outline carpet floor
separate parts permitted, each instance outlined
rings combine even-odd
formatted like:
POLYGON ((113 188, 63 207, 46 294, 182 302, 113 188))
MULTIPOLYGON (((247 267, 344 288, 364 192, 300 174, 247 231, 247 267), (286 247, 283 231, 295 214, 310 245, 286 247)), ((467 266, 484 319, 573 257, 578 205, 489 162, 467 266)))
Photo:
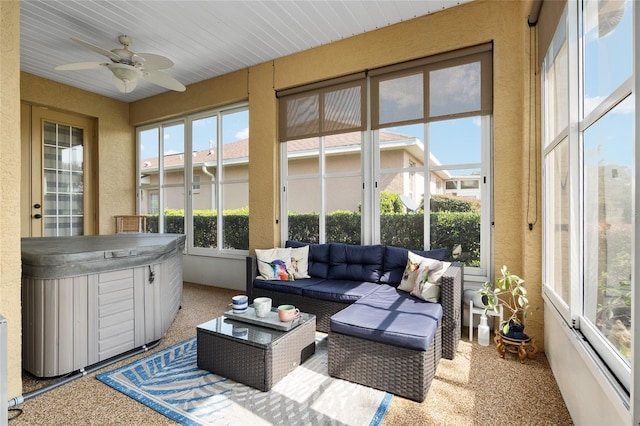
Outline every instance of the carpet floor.
MULTIPOLYGON (((494 345, 484 347, 467 340, 468 333, 464 331, 455 360, 441 359, 425 402, 419 403, 394 396, 381 425, 523 425, 573 425, 572 421, 543 352, 521 364, 514 355, 508 354, 504 360, 499 357, 494 345), (517 409, 500 409, 500 402, 505 399, 505 395, 520 395, 517 409)), ((196 335, 196 326, 226 312, 230 298, 239 291, 185 283, 182 308, 160 344, 148 352, 120 361, 58 387, 28 399, 18 407, 22 412, 9 412, 10 426, 33 425, 175 425, 173 421, 98 381, 94 375, 126 365, 135 360, 196 335)), ((55 380, 37 380, 26 372, 23 376, 23 392, 24 396, 51 383, 55 380)))

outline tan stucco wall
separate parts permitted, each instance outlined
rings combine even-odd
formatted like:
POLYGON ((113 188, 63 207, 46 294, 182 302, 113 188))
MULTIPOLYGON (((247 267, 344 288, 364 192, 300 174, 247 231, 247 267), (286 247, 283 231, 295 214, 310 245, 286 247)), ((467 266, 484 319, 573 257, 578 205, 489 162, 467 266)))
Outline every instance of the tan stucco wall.
POLYGON ((135 126, 158 121, 180 115, 228 105, 239 102, 246 101, 248 96, 248 70, 245 69, 191 85, 183 92, 168 92, 131 103, 130 108, 130 123, 135 126))
POLYGON ((97 209, 98 215, 98 234, 109 234, 115 231, 114 215, 135 214, 135 160, 136 152, 134 127, 129 124, 129 104, 62 84, 26 73, 21 73, 20 87, 22 102, 53 108, 65 112, 97 118, 97 158, 97 185, 99 197, 97 209))
POLYGON ((7 319, 9 328, 7 349, 8 361, 8 397, 12 398, 21 394, 22 386, 21 373, 22 369, 21 354, 21 271, 20 248, 20 186, 16 183, 20 181, 20 94, 19 78, 20 60, 19 18, 20 6, 18 1, 0 1, 0 185, 0 233, 2 237, 0 241, 0 314, 7 319))

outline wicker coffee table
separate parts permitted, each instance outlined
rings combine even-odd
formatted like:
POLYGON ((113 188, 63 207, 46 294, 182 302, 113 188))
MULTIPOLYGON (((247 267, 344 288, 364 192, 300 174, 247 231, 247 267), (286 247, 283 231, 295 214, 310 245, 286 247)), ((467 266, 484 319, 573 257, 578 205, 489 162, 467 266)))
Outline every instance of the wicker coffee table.
POLYGON ((222 316, 197 326, 197 364, 200 368, 267 392, 276 383, 315 353, 315 338, 316 320, 315 315, 301 313, 299 325, 289 331, 282 331, 226 318, 222 316))

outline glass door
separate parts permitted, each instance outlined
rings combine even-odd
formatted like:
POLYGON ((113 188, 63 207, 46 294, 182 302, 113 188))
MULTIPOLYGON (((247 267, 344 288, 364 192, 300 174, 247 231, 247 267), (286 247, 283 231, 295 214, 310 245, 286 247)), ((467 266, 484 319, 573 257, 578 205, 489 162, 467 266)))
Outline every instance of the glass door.
POLYGON ((95 209, 96 191, 90 189, 94 184, 90 174, 91 166, 92 141, 94 133, 93 120, 52 111, 40 108, 32 107, 32 119, 30 195, 30 236, 69 236, 95 234, 95 209))

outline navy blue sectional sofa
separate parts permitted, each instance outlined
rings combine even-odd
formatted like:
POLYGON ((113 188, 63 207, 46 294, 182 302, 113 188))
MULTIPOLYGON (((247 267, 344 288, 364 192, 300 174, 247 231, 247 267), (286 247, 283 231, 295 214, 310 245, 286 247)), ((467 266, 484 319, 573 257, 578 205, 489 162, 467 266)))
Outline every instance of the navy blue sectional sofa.
MULTIPOLYGON (((419 401, 423 401, 440 358, 454 359, 461 334, 463 263, 453 262, 440 278, 440 303, 427 302, 398 289, 408 260, 408 249, 381 245, 360 246, 337 243, 311 244, 288 240, 285 247, 300 247, 309 244, 308 269, 310 277, 293 281, 267 280, 258 278, 257 256, 247 256, 247 293, 250 301, 257 297, 271 297, 274 305, 293 304, 302 311, 315 314, 318 331, 329 333, 329 369, 331 375, 387 391, 419 401), (405 377, 408 371, 411 378, 398 380, 394 376, 405 377), (369 377, 375 369, 381 370, 369 377)), ((420 256, 443 260, 446 253, 445 249, 427 251, 412 251, 420 256)))

